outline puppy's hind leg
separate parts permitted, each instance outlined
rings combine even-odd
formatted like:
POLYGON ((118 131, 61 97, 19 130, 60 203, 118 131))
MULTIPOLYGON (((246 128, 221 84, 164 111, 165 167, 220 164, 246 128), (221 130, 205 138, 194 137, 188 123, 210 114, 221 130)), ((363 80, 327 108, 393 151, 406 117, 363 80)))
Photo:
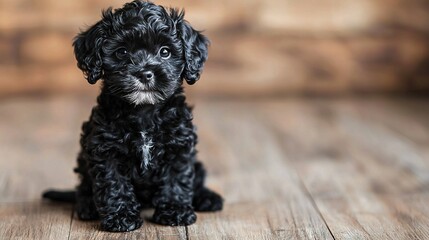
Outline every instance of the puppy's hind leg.
POLYGON ((90 188, 89 184, 85 181, 81 181, 83 182, 79 185, 76 195, 77 193, 76 204, 76 211, 77 215, 80 220, 95 220, 99 219, 99 215, 94 202, 93 198, 92 193, 90 194, 87 189, 90 188))
POLYGON ((99 215, 94 202, 93 198, 92 183, 86 169, 84 167, 85 165, 82 156, 79 156, 78 161, 78 168, 75 169, 75 172, 80 174, 81 180, 80 184, 77 188, 76 197, 76 211, 77 215, 80 220, 94 220, 99 219, 99 215))
POLYGON ((196 162, 194 166, 195 170, 194 190, 193 205, 195 211, 217 211, 222 210, 223 206, 223 201, 222 197, 218 194, 205 187, 204 184, 206 174, 205 170, 203 166, 200 162, 196 162))

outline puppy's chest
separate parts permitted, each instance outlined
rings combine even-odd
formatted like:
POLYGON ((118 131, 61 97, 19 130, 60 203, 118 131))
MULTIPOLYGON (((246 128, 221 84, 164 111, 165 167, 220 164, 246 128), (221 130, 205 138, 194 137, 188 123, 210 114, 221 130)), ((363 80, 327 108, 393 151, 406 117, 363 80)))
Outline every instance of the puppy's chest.
POLYGON ((128 137, 126 143, 128 150, 128 154, 127 158, 133 159, 134 164, 140 171, 144 171, 152 167, 156 167, 159 159, 162 158, 164 145, 165 140, 162 133, 165 131, 160 131, 155 127, 151 125, 131 124, 126 130, 128 137))

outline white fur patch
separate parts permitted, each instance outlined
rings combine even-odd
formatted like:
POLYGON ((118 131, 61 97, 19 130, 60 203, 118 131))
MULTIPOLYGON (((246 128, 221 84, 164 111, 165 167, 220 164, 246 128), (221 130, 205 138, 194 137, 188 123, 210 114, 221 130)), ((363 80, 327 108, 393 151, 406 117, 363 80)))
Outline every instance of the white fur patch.
POLYGON ((152 146, 153 148, 153 143, 151 138, 147 137, 145 132, 140 132, 142 138, 144 143, 141 147, 141 152, 144 165, 145 169, 149 165, 152 159, 151 152, 152 146))
POLYGON ((163 100, 162 94, 156 91, 150 91, 150 88, 153 87, 153 82, 148 84, 149 85, 142 84, 137 78, 133 78, 132 84, 133 88, 133 92, 130 93, 124 96, 126 99, 135 105, 144 104, 155 104, 161 100, 163 100))
POLYGON ((147 103, 145 104, 154 104, 159 100, 160 96, 156 92, 144 91, 135 91, 125 96, 130 102, 136 105, 147 103))

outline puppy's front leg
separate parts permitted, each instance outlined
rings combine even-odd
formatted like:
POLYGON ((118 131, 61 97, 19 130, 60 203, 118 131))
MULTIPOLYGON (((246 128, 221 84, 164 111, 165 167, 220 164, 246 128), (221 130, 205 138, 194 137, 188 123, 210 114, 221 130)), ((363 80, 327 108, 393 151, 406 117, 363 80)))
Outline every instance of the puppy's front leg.
POLYGON ((155 208, 155 212, 153 216, 153 221, 159 224, 173 226, 184 226, 192 224, 196 222, 196 216, 192 206, 194 173, 193 164, 189 163, 179 163, 182 161, 174 161, 174 164, 170 164, 163 166, 163 170, 159 171, 161 175, 159 178, 162 182, 158 191, 155 195, 153 201, 155 208))
POLYGON ((143 222, 140 216, 140 205, 134 193, 134 189, 129 178, 120 174, 115 160, 109 159, 110 160, 100 161, 91 167, 89 172, 93 179, 94 201, 101 218, 101 227, 103 230, 116 232, 131 231, 140 227, 143 222))

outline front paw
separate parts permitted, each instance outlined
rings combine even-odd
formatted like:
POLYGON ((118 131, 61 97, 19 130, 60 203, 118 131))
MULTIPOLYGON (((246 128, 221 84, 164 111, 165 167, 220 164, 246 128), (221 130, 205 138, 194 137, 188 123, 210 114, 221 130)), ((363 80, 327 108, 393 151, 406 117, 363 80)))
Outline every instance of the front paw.
POLYGON ((117 215, 112 216, 108 216, 104 217, 101 223, 101 229, 105 231, 116 232, 126 232, 131 231, 137 229, 141 227, 143 223, 143 221, 139 215, 115 214, 117 215))
POLYGON ((155 212, 153 216, 153 220, 154 222, 162 225, 175 226, 186 226, 195 223, 197 217, 192 207, 190 206, 166 206, 168 207, 160 208, 156 208, 155 212))

